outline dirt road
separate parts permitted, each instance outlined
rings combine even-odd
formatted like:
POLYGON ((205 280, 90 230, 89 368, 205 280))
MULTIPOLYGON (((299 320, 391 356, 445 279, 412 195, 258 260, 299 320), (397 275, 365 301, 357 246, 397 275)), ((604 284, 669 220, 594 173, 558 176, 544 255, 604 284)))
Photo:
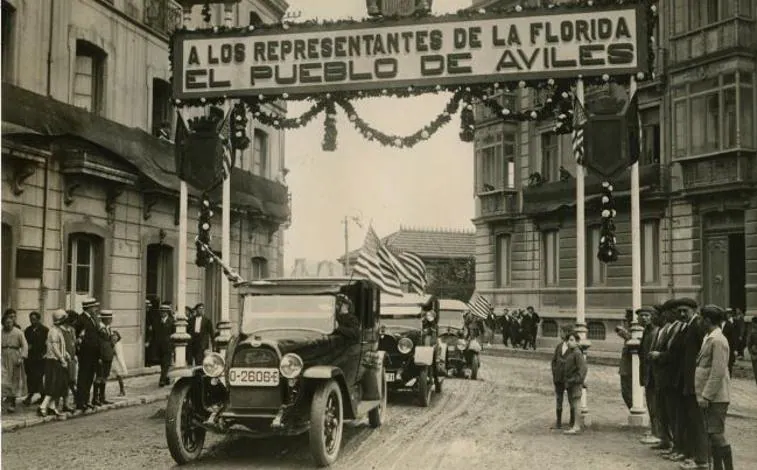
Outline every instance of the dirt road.
MULTIPOLYGON (((485 357, 482 370, 483 379, 475 382, 448 378, 442 395, 436 395, 429 409, 418 408, 410 397, 392 397, 387 423, 381 428, 373 431, 364 422, 351 425, 346 429, 342 452, 334 469, 439 470, 468 468, 487 469, 535 469, 570 468, 677 469, 677 465, 662 460, 638 443, 637 432, 625 429, 626 415, 618 389, 616 368, 594 366, 589 373, 590 403, 595 426, 580 436, 567 436, 548 430, 554 418, 549 366, 542 361, 485 357)), ((174 464, 166 448, 160 403, 148 406, 113 411, 80 419, 46 425, 3 435, 2 444, 3 469, 113 469, 171 468, 174 464), (67 446, 61 450, 49 450, 52 443, 67 446)), ((305 438, 252 440, 245 438, 209 437, 206 453, 190 468, 261 468, 294 469, 314 468, 305 438)), ((738 468, 757 468, 757 450, 746 441, 757 432, 757 401, 740 407, 752 417, 729 418, 728 433, 733 441, 738 468)))

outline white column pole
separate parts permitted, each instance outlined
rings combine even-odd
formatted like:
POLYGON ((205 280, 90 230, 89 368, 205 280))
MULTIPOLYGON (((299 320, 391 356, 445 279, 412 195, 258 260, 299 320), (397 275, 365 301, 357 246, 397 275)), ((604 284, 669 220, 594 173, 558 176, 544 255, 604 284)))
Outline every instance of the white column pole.
MULTIPOLYGON (((630 426, 643 426, 646 412, 643 402, 644 390, 640 383, 639 354, 640 342, 643 331, 637 320, 636 311, 641 308, 642 299, 641 284, 641 234, 639 165, 638 160, 631 165, 631 224, 632 268, 632 306, 634 313, 631 329, 631 339, 626 343, 631 352, 632 365, 632 405, 628 420, 630 426)), ((629 102, 638 90, 636 80, 632 78, 629 89, 629 102)))
MULTIPOLYGON (((222 194, 222 217, 221 232, 222 238, 221 257, 225 263, 231 266, 230 260, 231 256, 230 249, 231 197, 231 180, 230 175, 223 181, 222 194)), ((226 276, 222 274, 221 283, 221 307, 219 328, 219 336, 217 340, 217 344, 220 352, 224 353, 231 336, 230 309, 230 285, 226 276)), ((225 26, 229 27, 233 26, 233 3, 224 3, 224 20, 225 26)), ((230 101, 226 100, 224 104, 224 117, 228 114, 231 107, 230 101)))
MULTIPOLYGON (((585 199, 585 169, 582 164, 577 164, 576 169, 576 269, 576 330, 581 340, 581 346, 585 356, 590 343, 587 337, 588 331, 585 320, 585 296, 586 254, 585 199)), ((584 388, 581 399, 581 416, 576 416, 576 420, 580 419, 584 426, 589 426, 591 422, 588 406, 587 390, 584 388)), ((584 81, 580 78, 576 81, 576 88, 575 92, 578 102, 584 105, 584 81)), ((588 137, 584 133, 584 141, 588 137)))
MULTIPOLYGON (((185 315, 186 299, 187 259, 188 215, 188 189, 187 184, 184 180, 180 180, 179 209, 179 232, 178 241, 177 274, 178 278, 175 320, 176 330, 172 337, 175 349, 175 368, 186 368, 186 348, 190 338, 187 332, 187 319, 185 315)), ((183 8, 183 21, 185 26, 191 27, 191 6, 183 8)))

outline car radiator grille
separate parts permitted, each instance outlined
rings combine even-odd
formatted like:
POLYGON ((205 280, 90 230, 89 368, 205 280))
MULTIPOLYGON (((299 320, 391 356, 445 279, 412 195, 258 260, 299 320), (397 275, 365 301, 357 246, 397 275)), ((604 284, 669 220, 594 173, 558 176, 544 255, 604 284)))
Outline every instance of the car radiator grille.
POLYGON ((235 353, 232 362, 232 367, 245 367, 268 368, 279 368, 279 361, 277 353, 272 349, 265 347, 261 347, 255 348, 251 346, 240 346, 235 353))

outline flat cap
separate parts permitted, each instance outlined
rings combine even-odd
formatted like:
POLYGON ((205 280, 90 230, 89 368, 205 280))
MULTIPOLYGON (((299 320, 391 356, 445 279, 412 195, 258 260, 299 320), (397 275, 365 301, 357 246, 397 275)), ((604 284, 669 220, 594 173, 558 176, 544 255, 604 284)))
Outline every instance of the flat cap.
POLYGON ((648 307, 643 307, 639 309, 636 311, 636 315, 640 315, 644 314, 651 315, 655 313, 659 313, 659 309, 655 306, 646 306, 648 307))
POLYGON ((660 308, 660 311, 668 311, 672 310, 677 306, 676 301, 677 300, 672 299, 663 303, 660 308))
POLYGON ((690 298, 682 298, 678 299, 674 299, 673 301, 674 303, 673 308, 681 306, 691 307, 689 308, 695 309, 698 307, 698 303, 694 300, 690 298))

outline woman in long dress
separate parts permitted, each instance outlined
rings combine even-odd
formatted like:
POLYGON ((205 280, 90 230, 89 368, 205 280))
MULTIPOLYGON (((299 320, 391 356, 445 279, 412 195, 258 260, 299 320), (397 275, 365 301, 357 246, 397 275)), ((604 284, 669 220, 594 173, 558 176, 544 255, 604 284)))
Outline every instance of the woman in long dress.
POLYGON ((62 308, 53 312, 53 326, 49 330, 46 343, 45 368, 43 391, 44 398, 38 409, 38 415, 45 417, 49 411, 58 416, 64 415, 57 409, 56 405, 66 392, 68 387, 68 365, 69 355, 66 348, 66 341, 62 326, 66 319, 67 314, 62 308))
POLYGON ((23 365, 28 353, 28 345, 21 329, 15 326, 15 310, 9 309, 4 312, 2 320, 2 400, 8 412, 15 412, 16 397, 20 396, 21 392, 20 388, 23 381, 23 365))

